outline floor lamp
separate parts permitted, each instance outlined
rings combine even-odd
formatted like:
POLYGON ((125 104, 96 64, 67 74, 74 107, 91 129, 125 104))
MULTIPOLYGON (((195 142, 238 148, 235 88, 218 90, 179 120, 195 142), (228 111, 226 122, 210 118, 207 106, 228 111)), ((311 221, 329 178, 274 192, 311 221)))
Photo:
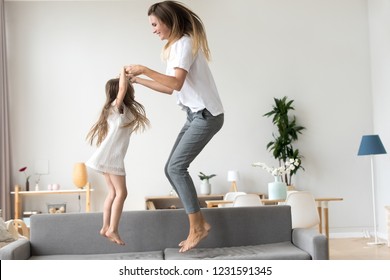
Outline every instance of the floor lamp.
POLYGON ((372 199, 373 209, 374 221, 374 225, 375 241, 367 243, 370 245, 377 245, 386 244, 383 242, 379 242, 377 236, 376 212, 375 199, 375 195, 374 172, 374 166, 373 155, 382 154, 386 154, 386 151, 380 139, 379 135, 364 135, 362 137, 358 153, 358 156, 370 155, 371 163, 371 171, 372 199))

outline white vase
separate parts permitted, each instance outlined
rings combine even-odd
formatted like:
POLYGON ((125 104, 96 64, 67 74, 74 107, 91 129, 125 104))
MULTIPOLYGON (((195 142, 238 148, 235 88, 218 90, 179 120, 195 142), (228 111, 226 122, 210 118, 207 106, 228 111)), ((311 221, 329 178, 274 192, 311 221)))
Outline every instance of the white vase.
POLYGON ((268 199, 274 200, 281 199, 286 199, 287 195, 287 187, 286 183, 282 182, 280 178, 280 176, 275 176, 275 181, 273 182, 268 183, 268 199))
POLYGON ((211 185, 208 180, 202 180, 202 182, 200 186, 200 194, 205 195, 209 195, 211 192, 211 185))

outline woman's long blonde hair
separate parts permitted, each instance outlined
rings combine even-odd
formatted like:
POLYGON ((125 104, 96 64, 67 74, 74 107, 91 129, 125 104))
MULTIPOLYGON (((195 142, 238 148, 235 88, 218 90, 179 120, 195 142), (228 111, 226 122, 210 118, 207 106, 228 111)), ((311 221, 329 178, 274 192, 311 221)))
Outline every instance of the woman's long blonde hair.
MULTIPOLYGON (((105 87, 106 95, 106 101, 103 107, 99 118, 97 122, 93 125, 88 134, 86 138, 90 143, 92 145, 95 138, 97 138, 96 145, 99 146, 107 135, 109 127, 107 120, 109 116, 112 111, 112 104, 117 97, 118 92, 119 88, 119 78, 114 78, 116 79, 111 79, 107 82, 105 87)), ((145 110, 143 105, 137 102, 134 98, 134 89, 129 81, 127 89, 122 105, 119 109, 122 114, 124 111, 124 106, 128 108, 134 117, 135 118, 131 120, 126 124, 122 127, 127 127, 131 126, 134 131, 142 131, 149 125, 149 121, 146 115, 145 110)))
POLYGON ((166 60, 171 45, 178 40, 184 35, 187 35, 191 37, 193 41, 192 54, 195 56, 200 49, 204 54, 208 62, 211 58, 211 56, 205 30, 202 20, 192 11, 181 3, 176 1, 165 1, 156 3, 151 6, 148 11, 148 16, 153 15, 168 27, 171 31, 168 41, 163 50, 163 56, 166 60))

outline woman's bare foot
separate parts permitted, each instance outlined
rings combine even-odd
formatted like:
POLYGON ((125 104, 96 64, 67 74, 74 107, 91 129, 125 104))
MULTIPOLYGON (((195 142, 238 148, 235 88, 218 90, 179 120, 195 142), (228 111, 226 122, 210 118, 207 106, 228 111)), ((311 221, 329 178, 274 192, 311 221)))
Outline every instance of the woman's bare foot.
POLYGON ((113 242, 119 245, 125 245, 124 241, 121 239, 118 233, 107 231, 105 234, 105 236, 111 240, 113 242))
POLYGON ((180 248, 179 252, 185 252, 194 248, 198 245, 200 241, 207 237, 211 227, 208 223, 204 223, 202 226, 191 229, 189 235, 186 240, 183 241, 179 243, 180 248))

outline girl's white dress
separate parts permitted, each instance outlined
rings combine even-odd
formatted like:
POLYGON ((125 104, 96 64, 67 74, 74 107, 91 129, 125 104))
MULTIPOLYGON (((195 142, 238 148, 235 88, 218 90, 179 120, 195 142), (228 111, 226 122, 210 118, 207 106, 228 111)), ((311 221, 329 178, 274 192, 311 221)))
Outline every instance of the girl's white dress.
POLYGON ((134 117, 128 108, 124 107, 123 115, 119 112, 116 106, 113 106, 111 113, 107 120, 109 125, 108 132, 106 137, 89 160, 86 163, 87 166, 99 172, 125 176, 126 174, 124 164, 124 159, 129 145, 130 137, 133 131, 132 126, 122 127, 134 119, 134 117))

